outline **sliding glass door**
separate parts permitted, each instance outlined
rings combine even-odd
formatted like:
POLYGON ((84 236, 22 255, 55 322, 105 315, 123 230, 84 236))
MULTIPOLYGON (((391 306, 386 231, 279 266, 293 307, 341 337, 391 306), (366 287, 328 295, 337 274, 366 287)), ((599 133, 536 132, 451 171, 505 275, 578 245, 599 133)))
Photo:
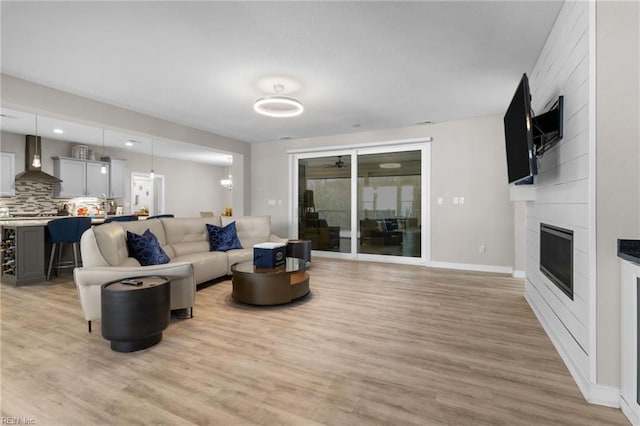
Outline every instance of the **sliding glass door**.
POLYGON ((358 155, 358 244, 357 253, 390 256, 421 257, 421 213, 422 207, 421 154, 419 150, 399 152, 390 152, 358 155))
POLYGON ((350 253, 351 221, 351 154, 345 153, 336 155, 302 158, 298 159, 298 206, 297 210, 298 232, 299 238, 312 241, 312 250, 319 250, 329 252, 350 253))
POLYGON ((292 234, 297 232, 298 238, 310 240, 316 254, 322 256, 353 258, 400 263, 422 264, 426 262, 427 233, 429 195, 426 168, 428 156, 428 143, 404 145, 378 146, 369 148, 293 154, 294 182, 294 205, 292 234))

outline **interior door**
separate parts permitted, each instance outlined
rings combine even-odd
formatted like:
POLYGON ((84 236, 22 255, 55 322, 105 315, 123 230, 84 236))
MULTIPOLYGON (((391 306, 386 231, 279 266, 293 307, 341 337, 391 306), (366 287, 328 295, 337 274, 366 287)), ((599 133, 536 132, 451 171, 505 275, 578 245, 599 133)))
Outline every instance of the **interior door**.
POLYGON ((164 176, 157 174, 152 179, 148 173, 139 173, 133 172, 131 182, 132 182, 131 193, 131 213, 140 213, 146 209, 150 216, 164 213, 164 176))

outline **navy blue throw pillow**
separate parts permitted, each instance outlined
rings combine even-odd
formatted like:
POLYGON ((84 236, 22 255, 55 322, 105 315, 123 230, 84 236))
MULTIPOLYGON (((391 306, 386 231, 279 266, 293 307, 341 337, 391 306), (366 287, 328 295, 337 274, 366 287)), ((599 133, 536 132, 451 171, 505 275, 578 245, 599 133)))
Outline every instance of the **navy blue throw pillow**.
POLYGON ((210 251, 227 251, 233 249, 243 249, 237 235, 235 222, 233 222, 222 228, 211 224, 206 224, 206 227, 209 239, 210 251))
POLYGON ((156 265, 169 263, 170 259, 166 253, 161 247, 156 236, 148 229, 141 235, 140 235, 127 231, 127 245, 130 256, 135 258, 143 266, 156 265))

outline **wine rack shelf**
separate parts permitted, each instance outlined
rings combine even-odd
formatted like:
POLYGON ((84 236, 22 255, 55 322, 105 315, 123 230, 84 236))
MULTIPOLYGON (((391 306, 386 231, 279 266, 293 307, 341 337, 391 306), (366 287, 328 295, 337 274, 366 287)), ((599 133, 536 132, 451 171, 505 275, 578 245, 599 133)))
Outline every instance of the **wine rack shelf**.
POLYGON ((44 226, 40 225, 33 226, 6 226, 0 227, 0 259, 2 260, 0 272, 1 280, 3 284, 10 284, 15 286, 37 282, 41 282, 45 280, 45 243, 44 226))

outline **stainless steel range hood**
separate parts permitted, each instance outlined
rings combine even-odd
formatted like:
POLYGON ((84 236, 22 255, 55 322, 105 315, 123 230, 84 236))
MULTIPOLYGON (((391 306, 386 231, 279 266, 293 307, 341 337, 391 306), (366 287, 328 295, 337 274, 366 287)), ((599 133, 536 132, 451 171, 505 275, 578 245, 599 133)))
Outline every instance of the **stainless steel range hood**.
POLYGON ((45 182, 58 183, 63 181, 56 177, 43 172, 40 167, 34 167, 32 164, 33 155, 37 152, 41 153, 41 149, 37 149, 39 144, 41 148, 41 137, 30 135, 26 135, 25 154, 25 170, 14 177, 16 181, 30 181, 45 182))

